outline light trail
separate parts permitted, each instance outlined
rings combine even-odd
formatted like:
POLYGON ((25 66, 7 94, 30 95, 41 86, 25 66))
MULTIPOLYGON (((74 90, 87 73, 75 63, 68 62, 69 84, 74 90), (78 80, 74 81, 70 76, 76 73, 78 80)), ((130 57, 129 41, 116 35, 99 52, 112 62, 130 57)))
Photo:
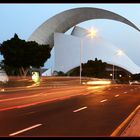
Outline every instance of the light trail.
POLYGON ((4 90, 6 89, 1 89, 2 92, 6 91, 4 90))
POLYGON ((0 102, 2 102, 14 100, 21 99, 34 97, 39 96, 44 93, 38 93, 40 94, 26 96, 19 97, 13 98, 11 98, 0 100, 0 102))
POLYGON ((99 85, 99 84, 103 85, 108 84, 106 85, 111 84, 111 81, 107 80, 106 81, 104 80, 100 81, 102 80, 98 81, 89 81, 85 84, 90 85, 99 85))
POLYGON ((50 102, 54 101, 67 99, 73 97, 81 95, 81 92, 80 94, 72 95, 60 97, 51 99, 49 99, 41 101, 31 103, 22 105, 13 106, 11 107, 1 108, 0 111, 4 111, 13 109, 17 109, 31 106, 40 104, 48 102, 50 102))

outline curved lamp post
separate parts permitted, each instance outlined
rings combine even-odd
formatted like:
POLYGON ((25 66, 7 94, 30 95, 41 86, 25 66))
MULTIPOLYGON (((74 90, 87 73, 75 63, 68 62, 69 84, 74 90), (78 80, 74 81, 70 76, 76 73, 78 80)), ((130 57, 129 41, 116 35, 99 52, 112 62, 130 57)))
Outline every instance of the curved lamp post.
POLYGON ((80 46, 80 85, 81 83, 82 79, 81 81, 82 75, 82 54, 83 42, 83 38, 82 37, 86 36, 92 38, 94 38, 96 36, 97 32, 97 30, 93 28, 92 27, 89 31, 88 29, 88 33, 87 33, 81 37, 80 46))

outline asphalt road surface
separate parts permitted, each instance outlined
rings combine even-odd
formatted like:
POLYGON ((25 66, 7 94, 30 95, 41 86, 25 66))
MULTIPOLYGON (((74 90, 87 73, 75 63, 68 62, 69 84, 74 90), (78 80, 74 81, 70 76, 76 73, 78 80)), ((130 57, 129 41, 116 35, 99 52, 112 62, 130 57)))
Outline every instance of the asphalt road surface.
POLYGON ((140 103, 140 85, 125 85, 117 85, 87 86, 67 86, 59 88, 35 88, 31 90, 17 89, 12 90, 8 92, 4 91, 0 93, 0 136, 53 136, 51 137, 58 136, 110 136, 112 133, 127 117, 140 103))

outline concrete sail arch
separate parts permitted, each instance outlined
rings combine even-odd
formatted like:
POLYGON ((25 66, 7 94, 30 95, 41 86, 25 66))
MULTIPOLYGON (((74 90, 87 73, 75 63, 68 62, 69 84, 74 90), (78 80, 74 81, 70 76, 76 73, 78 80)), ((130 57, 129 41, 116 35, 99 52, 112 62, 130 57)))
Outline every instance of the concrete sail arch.
POLYGON ((40 44, 50 44, 53 48, 54 42, 54 38, 53 36, 55 32, 57 32, 64 33, 72 27, 82 22, 93 19, 108 19, 118 21, 126 24, 130 26, 139 31, 140 31, 138 27, 136 26, 131 22, 127 19, 117 14, 107 10, 96 8, 87 7, 84 7, 80 8, 76 8, 64 11, 50 18, 38 27, 32 34, 29 38, 28 41, 35 41, 39 43, 40 44))

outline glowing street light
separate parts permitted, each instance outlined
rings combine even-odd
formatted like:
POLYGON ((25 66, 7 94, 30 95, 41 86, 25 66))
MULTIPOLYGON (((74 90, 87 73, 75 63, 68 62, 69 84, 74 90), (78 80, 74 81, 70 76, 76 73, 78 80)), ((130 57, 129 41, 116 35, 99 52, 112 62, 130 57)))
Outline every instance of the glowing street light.
POLYGON ((124 54, 122 50, 120 49, 119 48, 116 52, 117 57, 118 56, 122 56, 124 54))
POLYGON ((119 75, 120 79, 122 76, 120 73, 119 75))
POLYGON ((92 29, 88 30, 88 35, 86 36, 92 37, 90 38, 96 37, 97 33, 97 30, 94 28, 90 28, 92 29))
MULTIPOLYGON (((80 83, 81 85, 81 80, 82 66, 82 53, 83 43, 83 39, 81 38, 80 51, 80 83)), ((92 38, 96 36, 97 32, 97 30, 93 28, 92 27, 89 31, 88 29, 88 33, 85 34, 85 36, 92 38)))

